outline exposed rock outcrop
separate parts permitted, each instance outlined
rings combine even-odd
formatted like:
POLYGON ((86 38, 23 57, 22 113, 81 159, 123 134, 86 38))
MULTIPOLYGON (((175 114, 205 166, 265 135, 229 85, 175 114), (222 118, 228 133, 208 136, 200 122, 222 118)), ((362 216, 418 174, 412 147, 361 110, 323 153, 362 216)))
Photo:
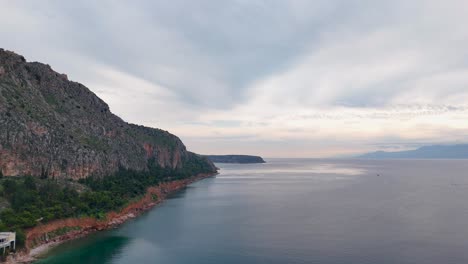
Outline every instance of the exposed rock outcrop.
POLYGON ((28 175, 58 178, 68 178, 79 179, 94 175, 102 176, 113 173, 120 167, 141 171, 147 169, 149 160, 154 160, 162 167, 174 169, 181 168, 195 159, 206 163, 215 171, 214 165, 208 160, 188 151, 180 139, 166 131, 136 125, 127 123, 111 112, 108 105, 82 84, 68 80, 67 76, 56 72, 48 65, 36 62, 27 62, 23 57, 12 52, 0 49, 0 169, 4 176, 28 175))

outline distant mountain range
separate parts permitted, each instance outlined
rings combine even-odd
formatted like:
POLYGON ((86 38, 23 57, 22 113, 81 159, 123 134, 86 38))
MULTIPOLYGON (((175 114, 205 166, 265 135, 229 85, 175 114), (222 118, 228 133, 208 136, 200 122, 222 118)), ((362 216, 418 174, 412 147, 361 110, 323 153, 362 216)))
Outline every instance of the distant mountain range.
POLYGON ((358 156, 358 158, 371 159, 468 159, 468 144, 458 144, 456 145, 440 145, 424 146, 414 150, 391 152, 380 151, 368 153, 363 155, 358 156))

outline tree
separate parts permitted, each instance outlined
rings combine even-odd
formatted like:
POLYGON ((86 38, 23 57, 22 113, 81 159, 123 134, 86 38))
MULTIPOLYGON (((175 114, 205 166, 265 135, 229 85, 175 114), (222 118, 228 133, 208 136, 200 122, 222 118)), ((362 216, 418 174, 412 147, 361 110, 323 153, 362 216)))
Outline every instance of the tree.
POLYGON ((36 184, 35 179, 31 176, 26 176, 24 182, 24 186, 29 190, 36 190, 36 184))
POLYGON ((24 247, 25 245, 26 240, 26 236, 25 232, 21 229, 17 229, 15 230, 16 234, 16 246, 19 247, 24 247))
POLYGON ((11 196, 17 191, 17 187, 18 187, 16 182, 10 179, 7 179, 3 182, 4 192, 7 196, 11 196))

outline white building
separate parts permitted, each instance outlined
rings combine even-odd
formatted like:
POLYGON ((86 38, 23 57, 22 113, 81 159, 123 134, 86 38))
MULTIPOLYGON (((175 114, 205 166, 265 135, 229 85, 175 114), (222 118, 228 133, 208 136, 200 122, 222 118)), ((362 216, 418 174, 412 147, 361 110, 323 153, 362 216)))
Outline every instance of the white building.
POLYGON ((15 250, 16 244, 16 233, 14 232, 0 232, 0 251, 3 247, 3 253, 4 255, 7 247, 11 249, 15 250))

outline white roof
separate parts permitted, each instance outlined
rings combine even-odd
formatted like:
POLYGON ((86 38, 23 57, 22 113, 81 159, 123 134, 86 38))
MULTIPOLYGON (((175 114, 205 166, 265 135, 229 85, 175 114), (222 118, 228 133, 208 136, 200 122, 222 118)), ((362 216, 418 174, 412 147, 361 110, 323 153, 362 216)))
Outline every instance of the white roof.
POLYGON ((0 232, 0 238, 10 238, 14 239, 15 235, 15 233, 13 232, 0 232))

